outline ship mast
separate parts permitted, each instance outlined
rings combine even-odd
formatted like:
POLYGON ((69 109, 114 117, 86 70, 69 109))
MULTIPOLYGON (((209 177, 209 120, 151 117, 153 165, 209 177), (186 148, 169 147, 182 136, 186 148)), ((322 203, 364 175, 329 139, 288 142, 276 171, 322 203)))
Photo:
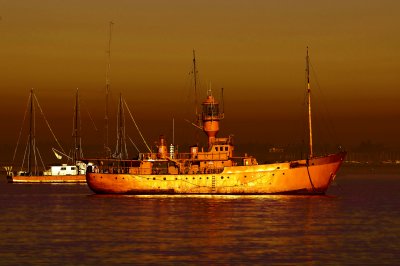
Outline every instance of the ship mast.
POLYGON ((197 73, 196 64, 195 51, 193 48, 193 67, 194 85, 194 98, 196 121, 197 125, 199 122, 198 107, 197 90, 197 73))
POLYGON ((123 105, 123 101, 122 94, 120 94, 119 107, 117 121, 117 143, 116 147, 115 156, 116 157, 120 159, 127 159, 128 157, 127 149, 126 144, 125 123, 125 118, 123 105))
POLYGON ((77 159, 78 160, 82 157, 81 138, 81 129, 80 118, 79 99, 79 91, 77 88, 76 92, 75 103, 75 107, 74 126, 73 132, 74 142, 73 163, 74 164, 76 164, 77 159))
POLYGON ((307 48, 306 65, 307 85, 307 94, 308 100, 307 102, 308 108, 309 136, 309 158, 311 159, 313 156, 313 150, 312 131, 312 126, 311 107, 311 91, 310 84, 309 65, 309 57, 308 46, 307 48))
POLYGON ((108 106, 109 100, 110 85, 110 81, 111 53, 111 43, 112 31, 112 27, 114 23, 111 21, 109 24, 109 33, 108 48, 107 52, 108 56, 106 72, 106 89, 105 110, 105 127, 104 146, 105 152, 108 157, 109 157, 110 153, 109 142, 109 110, 108 106))
MULTIPOLYGON (((32 170, 32 166, 33 158, 36 158, 35 136, 35 118, 34 99, 34 91, 35 90, 31 89, 30 98, 31 99, 30 104, 30 126, 29 141, 28 160, 28 173, 31 177, 33 175, 32 170)), ((33 174, 36 174, 36 166, 35 169, 35 173, 33 174)))

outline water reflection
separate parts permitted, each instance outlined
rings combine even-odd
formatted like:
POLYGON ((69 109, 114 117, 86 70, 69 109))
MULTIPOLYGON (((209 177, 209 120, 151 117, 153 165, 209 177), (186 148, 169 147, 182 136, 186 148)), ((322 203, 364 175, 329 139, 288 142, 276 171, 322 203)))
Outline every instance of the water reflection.
POLYGON ((2 213, 0 217, 0 264, 18 265, 25 264, 97 264, 101 265, 118 264, 267 264, 313 264, 332 263, 339 264, 380 262, 395 263, 398 259, 400 224, 397 195, 400 188, 396 179, 368 181, 351 178, 343 183, 340 190, 331 191, 328 196, 240 195, 188 195, 116 196, 94 195, 84 186, 24 185, 0 184, 0 201, 2 213))

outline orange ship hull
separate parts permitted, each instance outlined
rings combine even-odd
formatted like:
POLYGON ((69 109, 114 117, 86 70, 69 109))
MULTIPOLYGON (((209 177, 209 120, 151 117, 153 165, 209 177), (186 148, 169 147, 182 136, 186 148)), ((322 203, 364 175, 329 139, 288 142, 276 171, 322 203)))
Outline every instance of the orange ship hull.
POLYGON ((113 173, 103 173, 87 172, 86 177, 87 183, 91 190, 100 194, 324 194, 335 177, 337 172, 345 157, 345 152, 341 152, 336 154, 311 159, 307 161, 303 160, 280 163, 245 166, 237 166, 225 167, 222 173, 216 174, 173 174, 159 175, 149 174, 145 175, 113 173))
POLYGON ((42 175, 40 176, 7 176, 7 179, 9 183, 86 183, 86 179, 85 175, 42 175))

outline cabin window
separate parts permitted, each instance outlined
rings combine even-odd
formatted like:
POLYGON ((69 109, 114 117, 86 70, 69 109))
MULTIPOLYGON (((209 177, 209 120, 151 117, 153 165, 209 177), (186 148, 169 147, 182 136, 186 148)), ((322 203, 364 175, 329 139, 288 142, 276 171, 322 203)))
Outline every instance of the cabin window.
POLYGON ((66 167, 61 167, 61 170, 66 170, 66 167))
POLYGON ((215 151, 218 151, 218 147, 215 147, 215 151))
POLYGON ((77 168, 75 167, 71 167, 71 170, 75 170, 77 168))
POLYGON ((228 147, 225 147, 225 151, 228 151, 228 147))

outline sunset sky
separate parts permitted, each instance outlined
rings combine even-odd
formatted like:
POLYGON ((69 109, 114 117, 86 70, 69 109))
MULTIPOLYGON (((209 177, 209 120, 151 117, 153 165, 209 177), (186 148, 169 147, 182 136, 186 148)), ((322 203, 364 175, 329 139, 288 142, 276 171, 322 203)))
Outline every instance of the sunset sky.
MULTIPOLYGON (((9 160, 16 144, 30 89, 34 88, 44 112, 56 135, 67 149, 72 143, 71 132, 75 90, 79 87, 82 103, 83 142, 101 148, 103 144, 105 79, 109 22, 114 21, 111 48, 111 89, 113 101, 109 108, 116 109, 118 95, 122 93, 148 142, 152 143, 163 133, 170 142, 172 138, 172 119, 175 118, 175 142, 192 144, 195 130, 184 119, 193 120, 192 63, 192 49, 196 50, 200 84, 200 92, 203 98, 209 86, 218 97, 223 86, 226 119, 222 122, 220 136, 234 134, 237 145, 253 143, 282 145, 301 142, 304 138, 305 122, 304 103, 306 46, 310 47, 312 82, 316 137, 331 126, 332 143, 350 147, 366 140, 390 146, 400 146, 400 33, 400 0, 360 0, 340 1, 336 0, 282 1, 255 0, 245 1, 173 1, 104 1, 78 1, 34 0, 2 1, 0 3, 0 71, 1 160, 9 160), (87 113, 91 115, 98 130, 93 127, 87 113)), ((128 118, 128 134, 139 145, 143 146, 128 118)), ((110 127, 115 128, 115 116, 110 118, 110 127)), ((110 142, 114 142, 115 133, 110 132, 110 142)))

